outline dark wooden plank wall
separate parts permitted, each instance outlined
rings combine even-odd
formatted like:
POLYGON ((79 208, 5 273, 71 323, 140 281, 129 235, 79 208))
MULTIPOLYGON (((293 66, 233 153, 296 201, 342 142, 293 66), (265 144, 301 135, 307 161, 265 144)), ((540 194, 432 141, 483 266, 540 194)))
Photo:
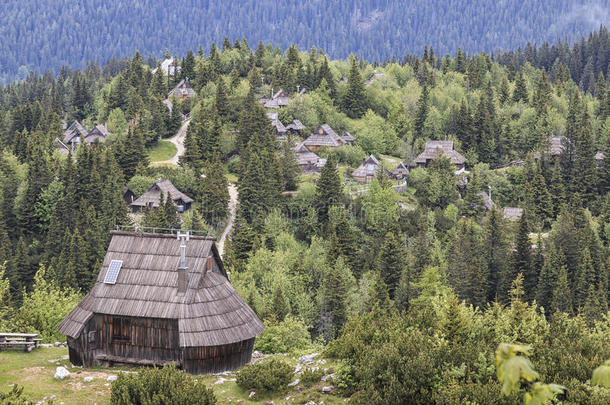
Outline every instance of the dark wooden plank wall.
POLYGON ((168 360, 179 361, 180 357, 178 326, 177 320, 165 319, 121 317, 130 321, 130 341, 113 340, 113 316, 107 315, 96 315, 97 322, 99 322, 98 347, 100 352, 108 355, 129 358, 168 361, 168 360))
POLYGON ((254 339, 243 341, 228 345, 204 347, 188 347, 183 349, 183 369, 192 374, 215 373, 236 369, 244 365, 250 361, 253 349, 254 339))

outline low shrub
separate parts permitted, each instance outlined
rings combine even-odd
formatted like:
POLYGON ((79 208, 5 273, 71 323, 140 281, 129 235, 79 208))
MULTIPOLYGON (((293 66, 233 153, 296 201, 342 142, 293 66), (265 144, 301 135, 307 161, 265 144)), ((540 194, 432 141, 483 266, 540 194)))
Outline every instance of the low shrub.
POLYGON ((321 379, 325 374, 322 368, 305 368, 301 373, 300 378, 300 382, 306 385, 312 385, 317 383, 321 381, 321 379))
POLYGON ((165 367, 161 369, 154 368, 141 371, 137 374, 129 374, 121 373, 116 382, 112 385, 111 396, 111 404, 116 405, 149 404, 165 404, 188 405, 192 404, 205 405, 214 405, 217 401, 212 389, 208 389, 204 383, 173 367, 165 367))
POLYGON ((310 336, 306 326, 302 321, 288 316, 283 322, 277 323, 269 323, 265 326, 265 330, 255 342, 255 349, 267 354, 274 353, 281 353, 292 352, 307 348, 311 343, 310 336))
POLYGON ((245 389, 253 389, 262 392, 279 392, 284 390, 291 381, 293 376, 293 367, 285 362, 274 359, 245 366, 237 373, 236 381, 237 385, 245 389))

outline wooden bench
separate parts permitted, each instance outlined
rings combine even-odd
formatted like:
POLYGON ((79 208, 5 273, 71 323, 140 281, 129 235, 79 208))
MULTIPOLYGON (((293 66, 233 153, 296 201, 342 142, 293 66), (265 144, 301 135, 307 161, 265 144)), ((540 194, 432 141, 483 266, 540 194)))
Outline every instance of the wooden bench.
POLYGON ((3 348, 18 347, 22 346, 25 352, 30 352, 34 348, 38 346, 42 339, 38 338, 38 334, 7 333, 0 333, 0 350, 3 348))

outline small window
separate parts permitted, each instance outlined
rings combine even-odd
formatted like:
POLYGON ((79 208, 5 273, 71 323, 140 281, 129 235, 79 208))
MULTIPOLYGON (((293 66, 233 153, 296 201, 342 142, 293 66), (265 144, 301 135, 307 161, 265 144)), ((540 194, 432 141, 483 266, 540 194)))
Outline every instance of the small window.
POLYGON ((88 342, 91 343, 95 343, 95 337, 96 333, 95 331, 92 331, 88 332, 88 342))
POLYGON ((112 321, 112 337, 113 341, 128 342, 130 341, 131 330, 131 320, 127 318, 114 317, 112 321))

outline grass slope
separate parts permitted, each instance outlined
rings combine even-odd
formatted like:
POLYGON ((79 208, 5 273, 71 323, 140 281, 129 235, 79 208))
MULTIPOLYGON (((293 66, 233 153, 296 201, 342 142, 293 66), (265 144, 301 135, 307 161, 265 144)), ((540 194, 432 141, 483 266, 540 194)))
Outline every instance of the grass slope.
MULTIPOLYGON (((115 375, 123 371, 135 372, 138 368, 72 368, 68 360, 60 358, 67 356, 68 352, 67 348, 38 348, 29 353, 18 351, 0 351, 0 392, 8 392, 13 384, 24 385, 24 397, 35 402, 55 394, 55 404, 108 404, 110 400, 111 386, 106 380, 109 375, 115 375), (53 378, 56 368, 60 365, 65 366, 72 375, 62 382, 53 378), (83 379, 88 376, 93 377, 93 382, 85 383, 83 379)), ((303 404, 313 401, 317 404, 336 405, 345 403, 347 399, 330 394, 321 394, 321 388, 329 383, 318 383, 308 387, 289 388, 282 393, 258 395, 251 400, 248 399, 249 391, 238 387, 234 381, 235 375, 231 373, 220 375, 202 375, 197 377, 213 389, 218 399, 218 405, 239 403, 245 405, 261 404, 266 401, 273 401, 276 405, 303 404)), ((298 356, 290 357, 283 356, 279 358, 296 366, 298 356)), ((332 368, 333 364, 329 363, 323 366, 332 368)))
POLYGON ((148 150, 150 162, 156 162, 165 161, 171 159, 177 153, 177 149, 175 145, 171 142, 166 140, 160 140, 157 144, 148 150))

